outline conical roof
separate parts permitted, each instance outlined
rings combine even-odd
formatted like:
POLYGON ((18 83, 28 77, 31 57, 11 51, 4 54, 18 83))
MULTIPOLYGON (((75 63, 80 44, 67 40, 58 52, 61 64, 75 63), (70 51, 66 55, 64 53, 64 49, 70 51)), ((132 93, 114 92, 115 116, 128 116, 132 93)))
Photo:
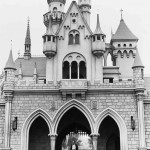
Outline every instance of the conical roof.
POLYGON ((96 35, 100 34, 105 35, 102 30, 100 26, 99 15, 98 13, 97 15, 97 20, 96 31, 95 29, 94 35, 96 35))
POLYGON ((29 19, 28 22, 27 29, 25 41, 25 45, 31 45, 30 30, 29 19))
POLYGON ((112 37, 112 40, 138 40, 138 39, 131 31, 126 24, 122 18, 120 21, 120 22, 119 26, 116 32, 112 37))
POLYGON ((55 35, 52 29, 52 22, 50 17, 49 21, 49 25, 46 32, 44 36, 47 35, 51 35, 55 36, 55 35))
POLYGON ((136 56, 134 61, 133 66, 132 68, 139 67, 144 67, 139 54, 138 49, 136 52, 136 56))
POLYGON ((9 57, 6 64, 6 65, 4 69, 12 69, 16 70, 15 64, 13 60, 12 51, 11 49, 10 52, 9 57))

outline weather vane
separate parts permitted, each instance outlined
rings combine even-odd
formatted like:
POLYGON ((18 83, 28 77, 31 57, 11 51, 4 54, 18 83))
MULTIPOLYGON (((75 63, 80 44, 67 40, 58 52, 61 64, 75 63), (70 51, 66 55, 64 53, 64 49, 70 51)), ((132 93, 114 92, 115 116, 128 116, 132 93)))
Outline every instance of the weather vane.
POLYGON ((123 18, 123 9, 119 10, 121 11, 121 21, 123 18))

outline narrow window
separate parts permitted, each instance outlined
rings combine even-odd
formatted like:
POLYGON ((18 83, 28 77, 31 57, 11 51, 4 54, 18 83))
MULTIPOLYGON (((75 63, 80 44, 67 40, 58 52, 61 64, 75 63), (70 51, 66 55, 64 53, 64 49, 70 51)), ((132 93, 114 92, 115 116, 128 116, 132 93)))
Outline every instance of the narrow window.
POLYGON ((126 47, 126 44, 124 44, 124 47, 126 47))
POLYGON ((70 66, 68 61, 65 61, 63 64, 63 79, 69 79, 71 77, 69 76, 70 70, 70 66))
POLYGON ((7 71, 5 71, 5 81, 7 81, 7 71))
POLYGON ((48 36, 48 41, 51 41, 51 36, 48 36))
POLYGON ((93 36, 93 43, 95 40, 95 36, 93 36))
POLYGON ((78 66, 76 61, 73 61, 71 65, 71 79, 78 79, 78 66))
POLYGON ((69 45, 72 45, 73 43, 73 35, 71 33, 69 36, 69 45))
POLYGON ((75 37, 75 44, 79 44, 79 34, 76 34, 75 37))
POLYGON ((44 44, 46 41, 46 37, 44 35, 44 44))
POLYGON ((97 40, 100 40, 100 35, 97 35, 97 40))
POLYGON ((79 65, 79 78, 82 79, 86 79, 86 65, 84 61, 81 61, 79 65))
POLYGON ((144 79, 144 71, 145 70, 141 69, 141 78, 144 79))
POLYGON ((55 42, 55 37, 53 37, 53 42, 55 42))

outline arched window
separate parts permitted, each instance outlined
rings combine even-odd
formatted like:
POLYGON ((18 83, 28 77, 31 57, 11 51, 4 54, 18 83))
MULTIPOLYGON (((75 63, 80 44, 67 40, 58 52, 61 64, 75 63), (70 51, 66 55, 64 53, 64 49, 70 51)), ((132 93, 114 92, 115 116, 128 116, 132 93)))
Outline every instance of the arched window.
POLYGON ((86 72, 87 74, 86 67, 86 63, 85 58, 81 55, 77 53, 72 53, 68 55, 67 55, 64 60, 63 63, 63 68, 62 68, 63 70, 62 75, 63 79, 86 79, 86 75, 87 77, 86 72))
POLYGON ((79 78, 82 79, 86 79, 86 65, 84 61, 81 61, 79 65, 79 73, 80 71, 79 78))
POLYGON ((69 45, 78 44, 80 44, 80 35, 78 31, 76 30, 72 30, 69 34, 69 45))
POLYGON ((54 7, 53 10, 55 13, 57 11, 57 7, 54 7))
POLYGON ((132 47, 132 44, 129 44, 129 47, 132 47))
POLYGON ((73 61, 71 64, 71 79, 77 79, 78 77, 78 65, 76 61, 73 61))
POLYGON ((75 44, 79 44, 79 34, 76 34, 75 37, 75 44))
POLYGON ((73 35, 71 33, 69 36, 69 45, 72 45, 73 43, 73 35))
POLYGON ((68 61, 65 61, 63 64, 63 79, 69 79, 70 78, 69 73, 70 75, 70 66, 68 61))
POLYGON ((120 43, 119 45, 118 43, 118 47, 121 47, 120 43))

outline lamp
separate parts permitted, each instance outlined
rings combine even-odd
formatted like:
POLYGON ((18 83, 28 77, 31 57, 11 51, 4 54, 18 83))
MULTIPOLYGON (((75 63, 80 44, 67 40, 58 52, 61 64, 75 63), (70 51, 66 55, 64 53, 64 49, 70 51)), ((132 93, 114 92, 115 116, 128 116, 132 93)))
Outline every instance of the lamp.
POLYGON ((131 127, 134 132, 135 129, 135 119, 134 121, 133 116, 131 116, 131 127))
POLYGON ((14 132, 17 128, 17 122, 18 118, 16 117, 14 117, 14 119, 12 123, 12 128, 14 132))

